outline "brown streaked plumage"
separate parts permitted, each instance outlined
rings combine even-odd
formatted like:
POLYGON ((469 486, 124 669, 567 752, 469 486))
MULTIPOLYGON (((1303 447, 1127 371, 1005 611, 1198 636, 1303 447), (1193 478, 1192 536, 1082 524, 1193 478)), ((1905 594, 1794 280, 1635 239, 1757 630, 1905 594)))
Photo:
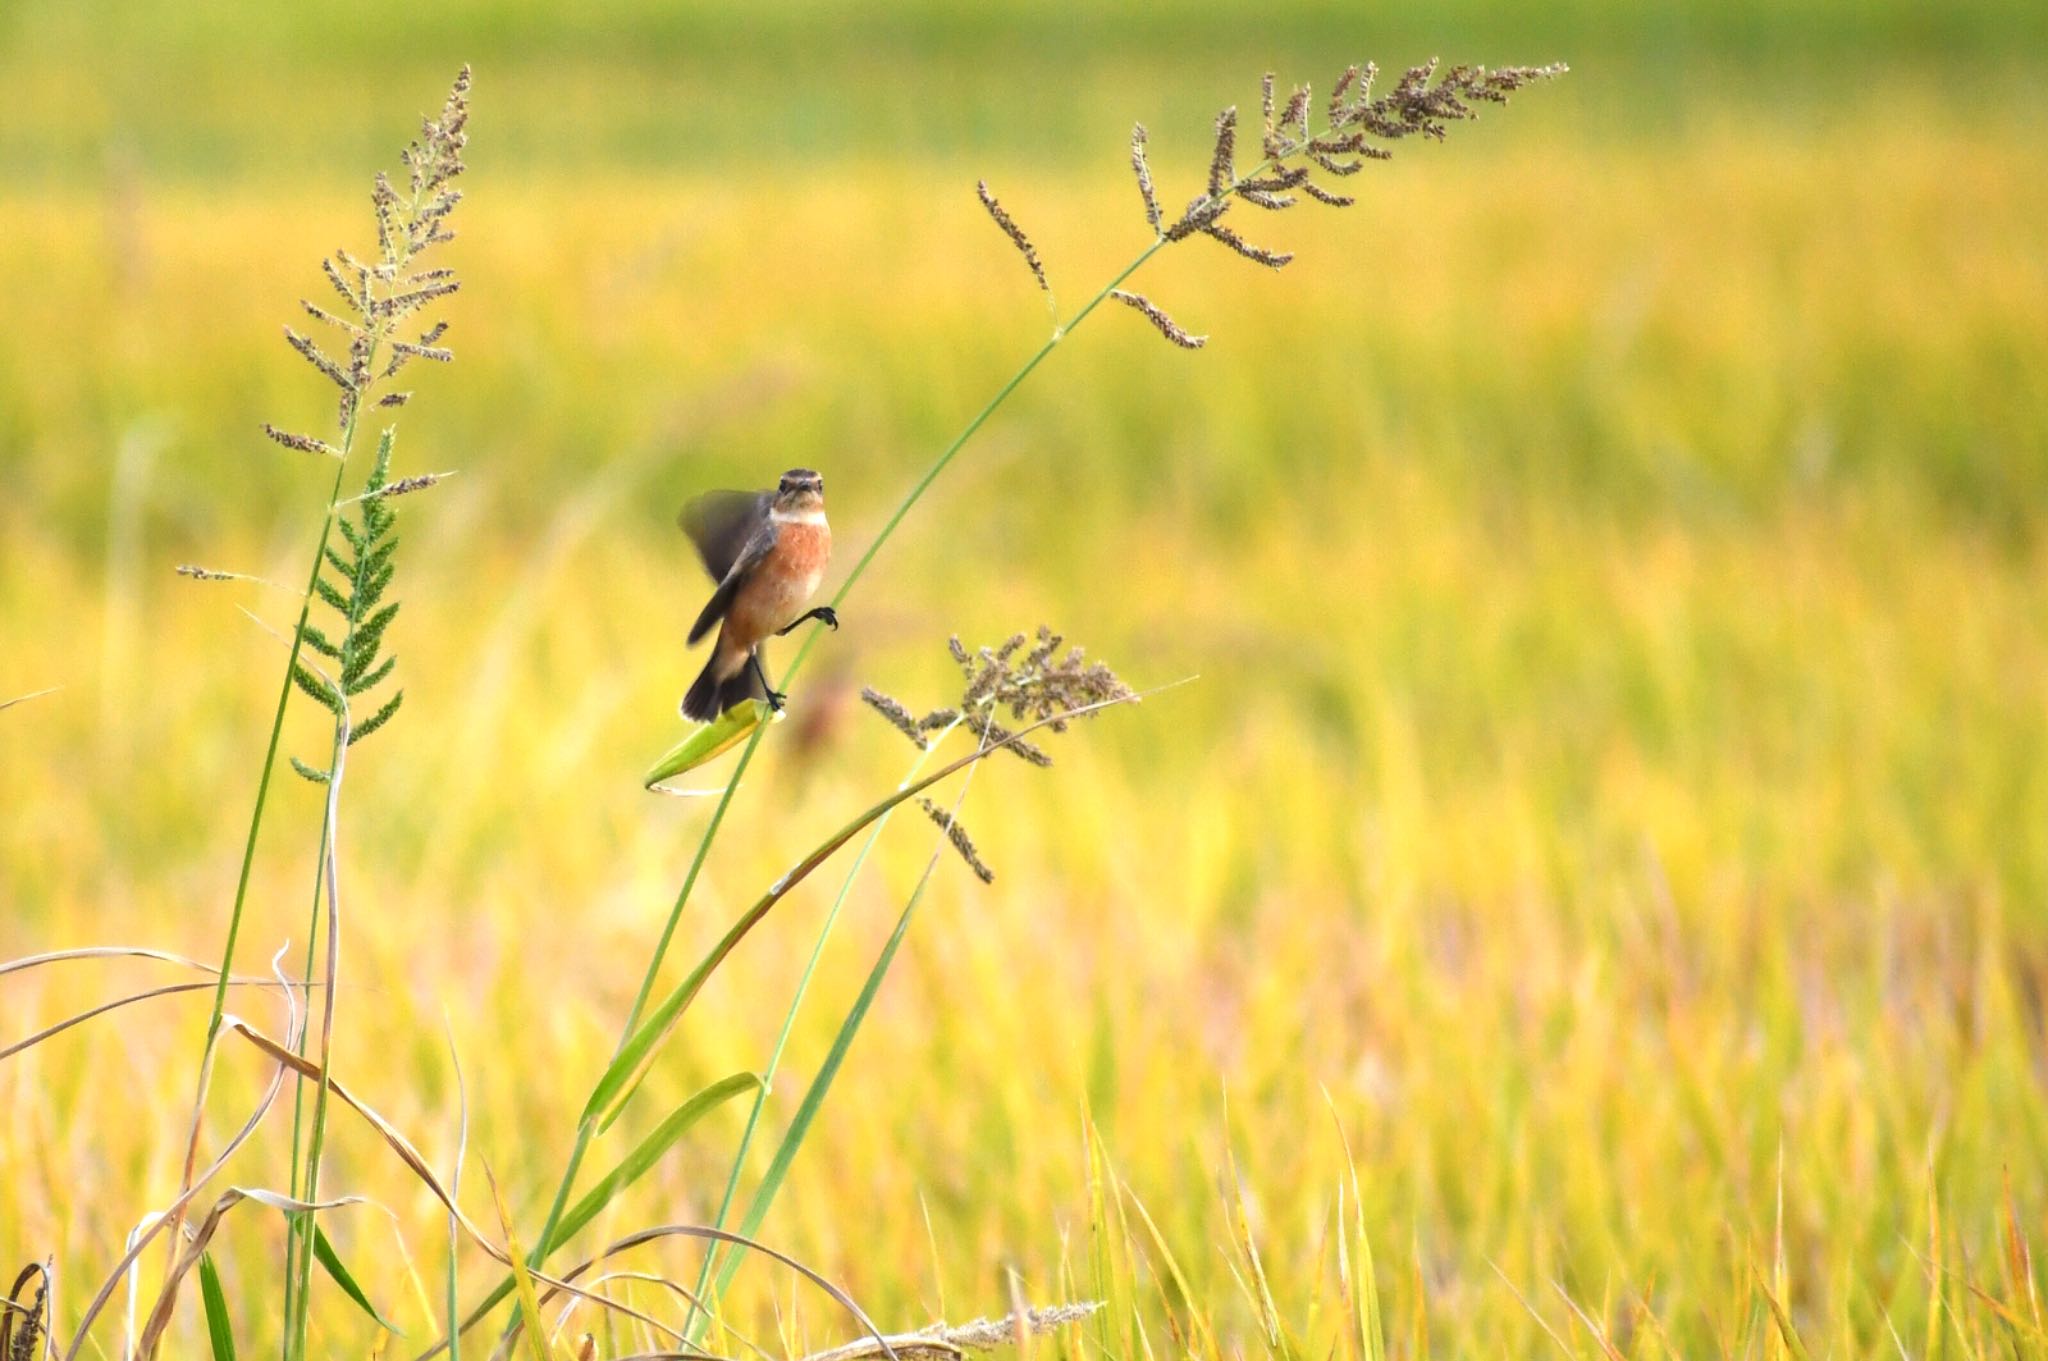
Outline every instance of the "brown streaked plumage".
POLYGON ((773 492, 714 491, 699 497, 686 506, 678 519, 718 586, 689 631, 688 642, 695 644, 716 625, 721 626, 710 659, 680 705, 684 716, 707 723, 745 699, 764 699, 779 710, 785 697, 769 687, 760 657, 760 644, 771 634, 785 634, 809 618, 817 617, 837 629, 837 617, 829 607, 802 609, 816 590, 830 559, 831 535, 824 509, 822 479, 811 469, 794 469, 785 474, 773 492))

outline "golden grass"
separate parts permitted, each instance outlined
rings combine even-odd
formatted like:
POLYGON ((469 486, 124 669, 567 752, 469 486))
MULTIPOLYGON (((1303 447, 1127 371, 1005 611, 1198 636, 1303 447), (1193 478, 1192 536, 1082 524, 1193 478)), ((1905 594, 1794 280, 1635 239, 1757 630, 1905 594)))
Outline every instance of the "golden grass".
MULTIPOLYGON (((1960 1355, 2005 1345, 1972 1280, 2002 1298, 2003 1178, 2034 1241, 2048 1240, 2048 635, 2046 167, 2027 132, 1868 105, 1819 133, 1707 125, 1658 146, 1517 136, 1509 117, 1365 176, 1362 213, 1277 221, 1300 262, 1277 278, 1194 242, 1143 285, 1211 348, 1188 357, 1122 313, 1094 322, 959 465, 858 597, 768 749, 685 923, 684 962, 808 843, 900 774, 901 743, 849 703, 864 681, 919 705, 943 699, 943 634, 992 640, 1044 618, 1110 657, 1133 684, 1204 678, 1060 743, 1060 770, 991 769, 967 810, 996 887, 949 866, 767 1227, 771 1241, 832 1275, 889 1327, 1008 1309, 1007 1265, 1037 1298, 1093 1291, 1084 1113, 1185 1275, 1198 1350, 1261 1346, 1227 1264, 1226 1137, 1280 1314, 1326 1352, 1340 1304, 1324 1236, 1347 1165, 1323 1092, 1350 1139, 1392 1353, 1533 1353, 1549 1344, 1514 1289, 1577 1349, 1600 1347, 1553 1282, 1630 1356, 1782 1347, 1766 1284, 1813 1355, 1927 1348, 1932 1244, 1960 1355)), ((351 897, 336 1071, 438 1158, 455 1146, 444 1006, 469 1084, 473 1139, 530 1232, 706 810, 639 790, 691 668, 678 637, 701 591, 670 517, 687 491, 807 462, 825 471, 842 540, 857 546, 918 468, 1035 338, 1043 308, 955 166, 847 165, 767 184, 616 177, 470 183, 452 369, 420 375, 402 467, 463 470, 402 508, 401 718, 352 765, 341 845, 351 897)), ((233 605, 284 620, 286 596, 172 577, 180 560, 291 578, 324 470, 267 445, 255 425, 316 407, 274 331, 360 203, 322 189, 136 189, 0 195, 0 442, 13 451, 0 518, 0 694, 65 687, 0 715, 0 956, 93 941, 215 951, 280 649, 233 605)), ((0 1259, 55 1254, 74 1309, 137 1216, 174 1187, 201 1004, 167 1001, 0 1064, 0 1259)), ((761 1061, 833 881, 827 874, 731 961, 648 1086, 640 1127, 706 1081, 761 1061)), ((1129 184, 1045 167, 998 181, 1068 297, 1141 239, 1129 184)), ((854 900, 770 1111, 787 1116, 934 832, 900 819, 854 900)), ((287 779, 258 863, 245 969, 302 929, 317 794, 287 779)), ((437 1209, 360 1127, 338 1127, 322 1186, 382 1199, 427 1282, 446 1247, 437 1209)), ((611 1230, 707 1214, 722 1184, 733 1114, 650 1175, 611 1230)), ((381 1309, 424 1338, 437 1312, 374 1210, 328 1225, 381 1309)), ((255 1215, 223 1229, 217 1254, 246 1352, 263 1338, 281 1231, 255 1215)), ((146 975, 83 964, 0 983, 2 1042, 146 975)), ((850 1336, 845 1321, 754 1262, 735 1301, 758 1335, 850 1336)), ((366 1354, 364 1320, 331 1291, 315 1295, 315 1350, 366 1354)), ((1132 1206, 1133 1271, 1160 1352, 1164 1259, 1132 1206)), ((227 1052, 215 1133, 256 1088, 254 1056, 227 1052)), ((230 1180, 280 1184, 282 1139, 230 1180)), ((1194 134, 1153 154, 1192 176, 1205 151, 1194 134)), ((275 1000, 238 993, 232 1009, 273 1021, 275 1000)))

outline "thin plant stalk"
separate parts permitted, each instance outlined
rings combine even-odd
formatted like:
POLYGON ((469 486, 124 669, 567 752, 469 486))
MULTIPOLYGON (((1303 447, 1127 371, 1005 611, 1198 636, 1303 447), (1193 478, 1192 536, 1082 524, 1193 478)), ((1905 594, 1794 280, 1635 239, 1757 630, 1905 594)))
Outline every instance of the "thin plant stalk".
MULTIPOLYGON (((181 1171, 180 1197, 190 1188, 195 1171, 212 1059, 225 1013, 226 992, 243 919, 257 841, 280 745, 285 714, 294 685, 293 676, 299 663, 317 581, 338 515, 334 505, 341 493, 348 451, 352 448, 357 423, 353 412, 344 433, 332 488, 326 498, 327 511, 311 562, 297 626, 293 629, 239 871, 217 983, 206 1028, 186 1152, 181 1171)), ((174 1204, 168 1236, 175 1261, 183 1212, 183 1204, 174 1204)))
MULTIPOLYGON (((947 849, 944 832, 834 1039, 833 1044, 808 1089, 748 1207, 742 1225, 757 1227, 763 1222, 890 969, 937 866, 947 849)), ((698 1343, 738 1269, 744 1249, 736 1247, 727 1252, 707 1295, 701 1283, 698 1292, 707 1312, 692 1311, 685 1333, 690 1344, 698 1343)), ((964 802, 978 767, 970 765, 948 816, 948 829, 964 802)), ((862 860, 883 828, 879 823, 861 853, 862 860)), ((858 859, 846 879, 848 888, 860 867, 858 859)), ((744 1149, 734 1159, 735 1183, 744 1149)), ((713 1261, 708 1252, 703 1265, 707 1276, 713 1261)), ((752 1237, 752 1229, 742 1227, 741 1236, 752 1237)), ((791 1015, 803 994, 800 987, 791 1015)), ((725 1209, 722 1205, 719 1225, 722 1229, 725 1209)), ((948 732, 961 721, 957 719, 944 731, 948 732)))
MULTIPOLYGON (((445 1282, 445 1306, 448 1330, 448 1361, 460 1361, 460 1345, 458 1281, 458 1253, 461 1241, 456 1212, 451 1208, 448 1215, 449 1249, 445 1282)), ((469 1127, 466 1083, 450 1025, 450 1051, 454 1064, 458 1095, 459 1134, 453 1169, 449 1181, 451 1199, 459 1203, 469 1127)), ((444 1012, 444 1025, 448 1021, 444 1012)))
MULTIPOLYGON (((316 859, 308 928, 306 955, 301 975, 310 985, 317 958, 316 948, 320 916, 320 898, 324 886, 327 861, 325 849, 330 829, 324 813, 321 837, 322 852, 316 859)), ((303 1079, 294 1083, 292 1137, 289 1153, 289 1188, 292 1198, 300 1199, 302 1167, 302 1140, 299 1134, 303 1126, 305 1095, 303 1079)), ((296 1293, 296 1272, 291 1268, 296 1261, 300 1225, 296 1217, 287 1215, 287 1267, 284 1283, 284 1318, 288 1321, 295 1317, 296 1293)), ((299 1044, 299 1053, 304 1054, 304 1041, 299 1044)))
MULTIPOLYGON (((676 900, 662 930, 615 1047, 614 1059, 633 1035, 658 978, 661 965, 716 836, 739 785, 739 779, 766 725, 759 725, 749 741, 742 758, 725 787, 704 832, 676 900)), ((539 1268, 555 1245, 553 1237, 596 1128, 595 1120, 587 1116, 580 1120, 567 1166, 529 1258, 529 1266, 539 1268)), ((499 1295, 482 1307, 493 1307, 499 1295)))
MULTIPOLYGON (((339 799, 351 731, 344 688, 335 685, 342 707, 335 726, 334 757, 330 770, 323 827, 322 861, 325 865, 327 941, 321 1035, 319 1055, 320 1074, 316 1089, 304 1168, 304 1201, 316 1203, 329 1104, 331 1061, 340 949, 340 900, 338 878, 339 799)), ((305 1356, 309 1323, 309 1289, 315 1233, 310 1211, 292 1217, 298 1238, 298 1260, 289 1263, 288 1279, 296 1282, 297 1317, 289 1317, 288 1356, 305 1356)))
MULTIPOLYGON (((783 1020, 782 1026, 762 1074, 760 1085, 736 1149, 713 1227, 725 1228, 750 1148, 782 1057, 819 962, 853 886, 869 856, 893 816, 894 809, 877 822, 854 859, 825 918, 783 1020)), ((912 765, 904 782, 917 779, 937 748, 962 720, 956 718, 933 736, 929 746, 912 765)), ((702 1301, 719 1252, 715 1243, 702 1260, 695 1295, 702 1301)), ((686 1331, 694 1329, 700 1311, 694 1302, 686 1320, 686 1331)))
MULTIPOLYGON (((340 657, 309 624, 315 597, 335 599, 322 580, 343 508, 342 489, 366 404, 375 388, 415 355, 445 361, 450 353, 431 344, 446 328, 438 323, 414 345, 398 339, 401 320, 460 287, 448 269, 402 278, 398 274, 430 246, 453 238, 444 221, 462 195, 445 187, 462 169, 470 72, 466 65, 456 77, 438 123, 430 119, 404 155, 412 180, 411 203, 404 205, 381 173, 373 193, 382 259, 377 267, 362 265, 342 250, 322 264, 328 277, 362 325, 351 324, 303 299, 301 304, 315 320, 345 329, 352 337, 346 366, 324 354, 311 339, 284 328, 289 345, 341 389, 338 444, 264 425, 269 438, 285 447, 333 457, 336 465, 286 661, 231 909, 221 972, 209 1015, 178 1202, 174 1203, 166 1236, 175 1268, 182 1241, 183 1192, 192 1186, 214 1053, 225 1021, 225 990, 244 916, 257 844, 292 688, 313 688, 303 660, 313 650, 340 657), (374 367, 387 340, 394 357, 380 375, 374 367), (344 269, 358 276, 353 288, 344 278, 344 269)), ((353 736, 367 735, 391 716, 397 699, 353 732, 345 704, 352 676, 345 659, 341 678, 326 683, 335 717, 336 758, 329 774, 308 930, 306 982, 311 985, 324 881, 328 902, 327 996, 323 1012, 322 1063, 331 1043, 338 948, 335 838, 342 751, 353 736)), ((294 1212, 288 1221, 284 1354, 301 1353, 314 1234, 308 1212, 294 1212)), ((317 1184, 328 1094, 324 1076, 314 1100, 311 1139, 302 1139, 305 1114, 302 1086, 295 1092, 290 1173, 294 1191, 317 1184)), ((402 406, 407 394, 391 394, 379 405, 402 406)), ((347 643, 353 644, 359 619, 351 613, 347 643)), ((228 574, 180 568, 187 575, 222 577, 228 574)), ((302 1057, 305 1034, 292 1038, 302 1057)))
MULTIPOLYGON (((395 427, 386 427, 369 488, 360 496, 340 500, 341 483, 361 422, 361 412, 379 383, 395 375, 409 355, 430 353, 399 340, 398 323, 419 303, 456 290, 442 270, 427 289, 417 287, 423 276, 398 276, 436 242, 452 238, 443 220, 461 197, 445 187, 460 171, 470 72, 466 65, 456 79, 439 123, 431 122, 403 156, 411 171, 411 196, 403 203, 380 174, 375 195, 382 262, 376 269, 360 269, 359 295, 342 289, 363 322, 351 351, 335 486, 329 498, 321 550, 315 559, 312 587, 319 588, 327 541, 344 506, 367 501, 384 491, 395 427), (376 364, 388 341, 394 361, 380 374, 376 364), (419 232, 423 221, 432 224, 423 239, 419 232), (375 296, 381 278, 385 296, 375 296)), ((316 1203, 329 1103, 329 1073, 340 950, 338 862, 339 794, 348 746, 388 720, 403 692, 355 729, 350 716, 351 659, 367 627, 373 639, 382 629, 363 615, 382 587, 366 588, 365 574, 372 529, 367 508, 363 544, 342 529, 354 552, 355 576, 347 596, 346 629, 339 650, 313 643, 342 662, 339 676, 325 681, 334 720, 334 755, 327 774, 320 843, 309 922, 305 978, 311 983, 324 880, 327 912, 324 1004, 320 1042, 320 1074, 313 1100, 310 1131, 304 1130, 304 1083, 295 1083, 291 1176, 293 1195, 316 1203)), ((318 1229, 308 1212, 291 1216, 288 1224, 284 1350, 286 1361, 305 1356, 310 1315, 309 1290, 318 1229)), ((307 634, 306 614, 316 592, 339 604, 333 592, 310 589, 293 642, 294 663, 287 677, 304 686, 296 659, 307 634)), ((441 322, 420 340, 427 345, 446 328, 441 322)), ((389 661, 373 677, 390 671, 389 661)))
MULTIPOLYGON (((294 1199, 317 1201, 318 1165, 324 1139, 327 1092, 326 1070, 330 1047, 339 942, 335 921, 336 900, 334 839, 339 812, 338 792, 348 739, 345 688, 337 683, 333 688, 344 707, 335 724, 335 757, 323 807, 323 816, 308 925, 306 960, 302 976, 311 986, 320 921, 323 882, 329 899, 328 924, 329 948, 321 1041, 321 1076, 315 1101, 312 1140, 303 1140, 304 1078, 295 1078, 290 1162, 290 1187, 294 1199)), ((312 1222, 302 1215, 287 1216, 284 1356, 303 1355, 313 1246, 312 1222)), ((326 519, 298 625, 293 632, 284 693, 289 696, 327 547, 342 508, 341 493, 348 462, 360 425, 360 410, 369 396, 366 390, 351 404, 340 447, 335 483, 328 497, 326 519)), ((378 356, 379 337, 373 330, 364 365, 371 372, 378 356)), ((265 772, 266 780, 277 749, 275 733, 265 772)), ((308 1035, 302 1030, 296 1050, 303 1056, 308 1035)))

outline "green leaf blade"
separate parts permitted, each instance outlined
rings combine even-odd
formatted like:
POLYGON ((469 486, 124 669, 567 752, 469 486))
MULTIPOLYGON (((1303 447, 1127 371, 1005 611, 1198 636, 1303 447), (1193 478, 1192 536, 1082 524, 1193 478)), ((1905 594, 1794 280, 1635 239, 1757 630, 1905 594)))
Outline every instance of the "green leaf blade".
POLYGON ((550 1252, 594 1219, 620 1193, 653 1168, 683 1135, 712 1111, 738 1095, 759 1088, 761 1079, 751 1071, 733 1074, 698 1091, 661 1122, 613 1170, 600 1180, 566 1212, 542 1249, 550 1252))
POLYGON ((219 1275, 210 1253, 203 1253, 199 1265, 200 1286, 212 1361, 236 1361, 237 1355, 225 1295, 219 1275))
POLYGON ((713 721, 698 727, 660 758, 644 779, 644 787, 652 788, 656 784, 702 765, 728 750, 744 738, 762 722, 780 721, 782 716, 762 701, 753 700, 735 706, 713 721))
POLYGON ((343 1263, 324 1231, 315 1223, 313 1249, 315 1258, 338 1287, 365 1314, 386 1331, 398 1336, 404 1336, 403 1332, 390 1322, 374 1307, 361 1287, 343 1263))

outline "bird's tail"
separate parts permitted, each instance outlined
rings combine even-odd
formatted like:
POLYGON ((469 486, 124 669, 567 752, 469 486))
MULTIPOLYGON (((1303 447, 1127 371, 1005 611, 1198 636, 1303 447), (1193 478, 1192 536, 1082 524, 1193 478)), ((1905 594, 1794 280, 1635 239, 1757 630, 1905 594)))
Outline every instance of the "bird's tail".
POLYGON ((767 699, 767 693, 750 653, 740 652, 738 665, 734 669, 732 655, 715 647, 703 670, 687 692, 681 704, 682 715, 695 721, 708 723, 716 719, 729 709, 747 699, 767 699))

